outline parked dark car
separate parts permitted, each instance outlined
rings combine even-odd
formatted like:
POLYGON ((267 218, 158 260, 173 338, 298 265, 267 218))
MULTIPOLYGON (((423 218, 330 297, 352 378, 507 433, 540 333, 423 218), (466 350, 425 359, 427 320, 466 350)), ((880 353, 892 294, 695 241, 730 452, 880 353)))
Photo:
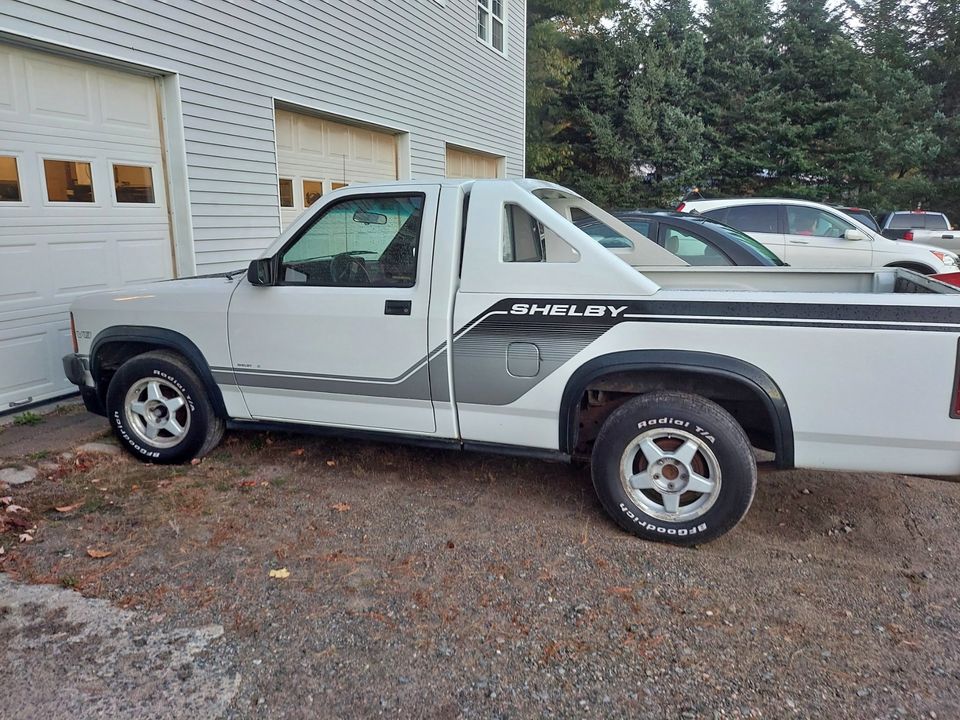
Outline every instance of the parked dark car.
MULTIPOLYGON (((667 211, 612 211, 615 217, 641 234, 656 242, 691 265, 700 266, 781 266, 785 264, 779 257, 760 243, 744 233, 721 222, 705 217, 667 211)), ((627 249, 631 247, 630 241, 605 225, 586 215, 579 217, 575 215, 574 222, 585 232, 606 247, 612 249, 627 249)))
POLYGON ((876 232, 880 232, 880 224, 872 213, 868 210, 863 208, 846 206, 833 206, 838 210, 842 211, 843 213, 852 217, 876 232))

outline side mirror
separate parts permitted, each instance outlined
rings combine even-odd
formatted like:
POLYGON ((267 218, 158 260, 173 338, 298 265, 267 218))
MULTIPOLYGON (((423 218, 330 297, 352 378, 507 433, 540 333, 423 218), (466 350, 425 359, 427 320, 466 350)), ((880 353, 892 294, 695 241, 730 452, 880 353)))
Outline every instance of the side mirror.
POLYGON ((862 241, 868 239, 866 235, 861 231, 854 229, 849 229, 844 232, 844 237, 846 240, 853 241, 862 241))
POLYGON ((247 278, 251 285, 258 286, 270 286, 275 283, 273 258, 260 258, 252 261, 248 267, 247 278))

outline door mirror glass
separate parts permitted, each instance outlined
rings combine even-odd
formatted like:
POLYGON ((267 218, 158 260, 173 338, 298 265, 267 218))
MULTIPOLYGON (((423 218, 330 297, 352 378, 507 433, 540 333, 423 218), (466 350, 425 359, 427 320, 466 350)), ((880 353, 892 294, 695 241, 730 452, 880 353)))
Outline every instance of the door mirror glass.
POLYGON ((273 262, 273 258, 261 258, 251 262, 248 268, 247 278, 252 285, 259 286, 269 286, 274 284, 273 262))
POLYGON ((844 239, 851 241, 861 241, 867 239, 866 235, 862 232, 858 230, 854 229, 847 229, 844 233, 844 239))

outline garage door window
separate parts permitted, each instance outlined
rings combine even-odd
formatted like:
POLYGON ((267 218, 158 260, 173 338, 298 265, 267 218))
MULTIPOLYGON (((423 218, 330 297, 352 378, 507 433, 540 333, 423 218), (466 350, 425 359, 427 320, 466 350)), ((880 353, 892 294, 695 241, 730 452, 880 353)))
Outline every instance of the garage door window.
POLYGON ((284 208, 294 208, 294 201, 293 180, 289 178, 281 178, 279 181, 279 188, 280 206, 284 208))
POLYGON ((113 169, 116 201, 120 203, 141 204, 155 204, 155 198, 152 173, 152 169, 147 166, 138 166, 114 164, 113 169))
POLYGON ((310 206, 323 195, 323 182, 319 180, 303 180, 304 206, 305 208, 310 206))
POLYGON ((18 202, 22 200, 20 186, 17 161, 16 158, 8 156, 0 156, 0 202, 18 202))
POLYGON ((94 203, 94 198, 91 164, 87 162, 64 160, 56 160, 44 159, 44 170, 48 201, 54 202, 73 202, 94 203))

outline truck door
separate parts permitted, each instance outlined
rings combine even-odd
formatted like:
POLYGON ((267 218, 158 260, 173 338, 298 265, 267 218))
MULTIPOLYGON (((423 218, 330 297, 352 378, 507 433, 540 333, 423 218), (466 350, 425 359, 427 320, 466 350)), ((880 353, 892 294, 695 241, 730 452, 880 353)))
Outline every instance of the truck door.
POLYGON ((431 268, 439 185, 406 185, 396 192, 368 194, 354 193, 329 202, 282 247, 275 257, 276 279, 272 286, 254 286, 244 279, 232 298, 227 320, 233 370, 252 418, 431 434, 436 429, 427 364, 427 324, 431 268))

